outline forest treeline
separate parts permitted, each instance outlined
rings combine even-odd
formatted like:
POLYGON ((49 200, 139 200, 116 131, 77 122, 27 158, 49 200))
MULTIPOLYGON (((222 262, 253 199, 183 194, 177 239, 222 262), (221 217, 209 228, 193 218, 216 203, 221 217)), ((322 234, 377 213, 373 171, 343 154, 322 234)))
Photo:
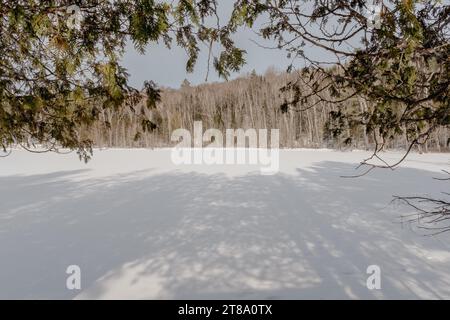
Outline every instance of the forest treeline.
MULTIPOLYGON (((291 91, 281 89, 299 77, 297 73, 276 72, 272 67, 263 76, 253 72, 232 81, 191 86, 186 79, 179 89, 164 88, 160 90, 160 101, 151 109, 145 108, 146 98, 144 93, 142 100, 133 107, 133 111, 125 109, 107 109, 101 116, 101 121, 84 131, 97 147, 163 147, 175 145, 170 140, 171 133, 177 128, 186 128, 192 132, 194 121, 202 121, 204 130, 208 128, 226 129, 231 128, 280 129, 280 148, 333 148, 340 149, 347 148, 370 149, 374 148, 376 132, 367 133, 365 127, 355 127, 347 124, 338 124, 343 128, 342 136, 332 135, 333 115, 344 107, 349 112, 361 113, 370 111, 370 102, 356 97, 346 101, 340 106, 322 101, 304 101, 296 108, 292 108, 285 102, 292 100, 291 91), (142 113, 148 121, 144 124, 148 130, 142 133, 142 113)), ((450 135, 449 128, 442 127, 435 131, 423 145, 418 147, 419 151, 448 151, 450 135)), ((386 148, 404 149, 409 146, 406 133, 395 137, 387 143, 386 148)))

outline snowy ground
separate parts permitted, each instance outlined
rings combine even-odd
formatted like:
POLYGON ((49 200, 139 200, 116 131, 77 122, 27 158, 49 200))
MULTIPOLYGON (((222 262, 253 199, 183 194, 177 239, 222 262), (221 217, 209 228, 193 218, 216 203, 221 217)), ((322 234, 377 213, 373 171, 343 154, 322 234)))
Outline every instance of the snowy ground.
MULTIPOLYGON (((93 160, 86 165, 78 160, 76 155, 36 154, 18 151, 0 161, 0 298, 90 298, 131 298, 170 299, 175 298, 288 299, 311 298, 450 298, 450 234, 428 237, 412 226, 403 222, 400 216, 409 212, 409 208, 391 203, 392 195, 438 194, 445 189, 446 183, 431 178, 441 176, 440 170, 448 169, 450 156, 446 154, 412 155, 402 167, 395 171, 381 170, 357 179, 343 179, 341 175, 355 174, 355 164, 368 154, 361 152, 306 151, 282 151, 280 160, 281 172, 275 175, 263 176, 252 166, 175 166, 171 164, 169 150, 110 150, 96 152, 93 160), (77 291, 66 290, 66 267, 73 264, 81 266, 82 289, 77 291), (379 265, 381 269, 382 289, 371 291, 366 288, 366 268, 370 265, 379 265)), ((385 157, 393 159, 400 154, 390 153, 385 157)))

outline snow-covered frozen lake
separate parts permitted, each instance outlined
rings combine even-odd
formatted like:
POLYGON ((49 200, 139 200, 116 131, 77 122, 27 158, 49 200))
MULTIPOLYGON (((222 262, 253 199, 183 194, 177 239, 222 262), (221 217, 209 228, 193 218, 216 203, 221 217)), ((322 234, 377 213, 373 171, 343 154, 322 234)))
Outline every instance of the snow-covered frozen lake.
MULTIPOLYGON (((323 150, 281 150, 279 174, 262 176, 258 169, 251 166, 176 166, 171 163, 169 150, 106 150, 95 152, 94 158, 87 165, 79 161, 76 155, 38 154, 16 151, 7 158, 0 158, 0 298, 106 299, 110 298, 187 299, 235 299, 366 298, 370 299, 389 298, 450 298, 450 235, 426 236, 424 231, 402 221, 401 216, 413 212, 407 206, 390 203, 393 195, 437 195, 446 189, 448 183, 432 179, 443 175, 439 172, 450 167, 449 154, 413 154, 398 170, 377 170, 359 179, 345 179, 340 176, 354 174, 357 163, 369 154, 365 152, 339 152, 323 150), (77 264, 81 269, 81 290, 67 290, 66 285, 66 267, 77 264), (381 269, 381 290, 368 290, 366 285, 368 265, 378 265, 381 269)), ((392 160, 399 157, 399 153, 389 153, 384 156, 392 160)))

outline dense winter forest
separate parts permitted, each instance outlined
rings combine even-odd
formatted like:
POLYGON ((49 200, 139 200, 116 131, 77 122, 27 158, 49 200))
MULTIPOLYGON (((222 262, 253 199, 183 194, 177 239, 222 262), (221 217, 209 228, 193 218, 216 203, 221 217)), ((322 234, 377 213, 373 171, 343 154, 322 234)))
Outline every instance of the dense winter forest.
MULTIPOLYGON (((146 94, 132 109, 112 110, 105 110, 101 120, 91 129, 89 138, 99 147, 158 147, 174 145, 170 140, 171 131, 180 128, 186 128, 192 130, 194 121, 202 121, 204 128, 216 128, 224 130, 230 128, 280 129, 280 146, 284 148, 347 148, 370 149, 374 146, 373 134, 367 133, 364 127, 352 127, 345 125, 346 130, 342 135, 334 136, 330 130, 333 123, 332 116, 341 106, 321 101, 309 101, 300 103, 294 108, 286 105, 293 93, 287 90, 283 91, 284 87, 299 77, 298 73, 280 72, 271 67, 264 75, 259 75, 255 72, 231 81, 193 86, 186 80, 181 84, 181 89, 164 88, 159 90, 160 100, 150 109, 145 108, 146 102, 146 94), (148 131, 141 132, 142 111, 148 121, 148 131), (346 140, 349 135, 352 140, 346 140)), ((441 127, 422 145, 416 146, 419 152, 435 151, 440 152, 448 150, 450 134, 449 128, 441 127)), ((344 102, 344 107, 350 112, 363 113, 370 109, 370 101, 355 98, 344 102)), ((394 149, 405 149, 409 144, 406 134, 391 138, 386 147, 394 149)))

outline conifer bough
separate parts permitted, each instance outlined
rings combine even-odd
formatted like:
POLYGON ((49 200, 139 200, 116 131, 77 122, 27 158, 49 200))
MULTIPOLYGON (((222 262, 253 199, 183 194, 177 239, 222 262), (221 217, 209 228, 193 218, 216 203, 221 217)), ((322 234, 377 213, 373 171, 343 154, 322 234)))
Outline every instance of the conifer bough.
MULTIPOLYGON (((168 48, 175 44, 184 48, 188 56, 186 69, 192 71, 197 60, 200 43, 219 42, 223 50, 214 61, 217 69, 224 77, 230 69, 236 70, 244 63, 242 50, 235 47, 227 27, 221 28, 215 23, 209 28, 205 22, 217 18, 215 1, 207 0, 196 1, 184 0, 170 4, 166 1, 140 0, 47 1, 29 0, 0 0, 0 144, 5 152, 13 145, 19 145, 31 151, 30 147, 36 144, 43 146, 45 150, 56 150, 61 147, 76 150, 82 158, 88 159, 92 152, 92 142, 82 131, 97 121, 105 110, 119 108, 132 108, 141 93, 127 84, 127 71, 119 63, 127 41, 131 41, 142 54, 148 46, 162 41, 168 48)), ((158 91, 153 82, 147 81, 144 88, 148 98, 147 108, 152 108, 159 96, 158 91)), ((154 128, 142 111, 142 131, 154 128)))

